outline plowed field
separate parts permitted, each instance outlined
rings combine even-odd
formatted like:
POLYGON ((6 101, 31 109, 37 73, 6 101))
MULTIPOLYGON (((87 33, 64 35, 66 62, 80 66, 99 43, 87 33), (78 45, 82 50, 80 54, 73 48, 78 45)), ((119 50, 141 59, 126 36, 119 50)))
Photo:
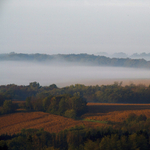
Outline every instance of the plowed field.
POLYGON ((65 129, 73 127, 77 125, 80 126, 80 125, 84 125, 88 127, 106 126, 106 124, 96 123, 84 121, 77 121, 72 119, 46 113, 42 112, 21 112, 12 114, 5 115, 0 117, 0 134, 6 134, 4 133, 11 134, 17 133, 19 132, 24 128, 38 128, 36 129, 44 128, 44 130, 52 133, 53 132, 57 133, 58 132, 65 129))
MULTIPOLYGON (((87 127, 93 127, 108 126, 107 124, 103 124, 98 122, 91 122, 87 121, 75 120, 68 118, 63 117, 42 112, 19 112, 17 113, 16 113, 0 116, 0 134, 12 134, 20 132, 22 128, 38 128, 36 129, 44 128, 44 130, 52 133, 53 132, 57 133, 62 130, 76 126, 84 125, 87 127)), ((150 117, 150 104, 109 104, 91 103, 87 103, 89 112, 81 116, 84 119, 92 120, 107 121, 120 122, 126 119, 130 113, 135 113, 136 115, 145 114, 149 119, 150 117)))

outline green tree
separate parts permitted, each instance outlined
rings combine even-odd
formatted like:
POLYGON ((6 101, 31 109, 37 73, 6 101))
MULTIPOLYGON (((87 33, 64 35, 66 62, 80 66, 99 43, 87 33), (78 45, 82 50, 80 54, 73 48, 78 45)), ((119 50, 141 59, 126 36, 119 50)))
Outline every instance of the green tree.
POLYGON ((5 141, 1 140, 0 143, 0 150, 8 150, 8 147, 5 141))
POLYGON ((33 108, 34 110, 39 111, 43 111, 44 110, 43 107, 42 99, 37 99, 32 102, 33 108))
POLYGON ((3 95, 1 93, 0 95, 0 106, 2 106, 5 100, 3 95))
POLYGON ((69 109, 71 110, 66 110, 64 116, 66 117, 75 119, 76 117, 76 111, 73 109, 69 109))
POLYGON ((66 107, 67 103, 66 105, 65 98, 62 98, 59 103, 59 107, 58 111, 59 115, 63 115, 67 108, 66 107))
POLYGON ((100 150, 111 150, 110 140, 110 136, 106 136, 104 137, 103 137, 101 141, 99 146, 100 148, 100 150))
POLYGON ((72 104, 72 108, 71 109, 75 110, 77 116, 79 116, 86 112, 86 110, 87 106, 86 108, 87 101, 86 103, 85 99, 82 98, 77 96, 75 96, 70 99, 70 100, 72 104))
POLYGON ((48 111, 48 109, 51 103, 51 100, 52 96, 47 96, 49 97, 45 97, 43 100, 43 107, 44 111, 48 111))
POLYGON ((3 104, 2 113, 3 114, 8 113, 12 113, 15 109, 13 106, 12 101, 10 100, 5 100, 3 104))
POLYGON ((31 97, 27 97, 26 100, 26 109, 28 110, 32 110, 32 108, 31 97))
POLYGON ((84 150, 100 150, 99 145, 97 142, 94 142, 90 140, 88 140, 88 141, 84 143, 84 150))

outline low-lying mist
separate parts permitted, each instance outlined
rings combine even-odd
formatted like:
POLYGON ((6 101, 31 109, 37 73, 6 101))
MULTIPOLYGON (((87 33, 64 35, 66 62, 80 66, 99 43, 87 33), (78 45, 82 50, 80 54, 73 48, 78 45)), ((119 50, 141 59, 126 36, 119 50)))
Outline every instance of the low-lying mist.
POLYGON ((108 67, 90 66, 86 66, 63 64, 56 64, 58 65, 53 64, 49 64, 23 62, 17 62, 13 61, 7 62, 2 61, 4 62, 0 62, 0 69, 1 67, 0 76, 0 85, 12 84, 23 85, 27 85, 31 82, 35 81, 40 83, 40 85, 45 86, 52 84, 56 84, 59 87, 67 86, 73 84, 83 84, 88 85, 93 83, 95 84, 99 84, 98 80, 99 81, 106 80, 114 79, 112 80, 135 79, 150 79, 150 70, 142 69, 127 68, 113 67, 108 67))

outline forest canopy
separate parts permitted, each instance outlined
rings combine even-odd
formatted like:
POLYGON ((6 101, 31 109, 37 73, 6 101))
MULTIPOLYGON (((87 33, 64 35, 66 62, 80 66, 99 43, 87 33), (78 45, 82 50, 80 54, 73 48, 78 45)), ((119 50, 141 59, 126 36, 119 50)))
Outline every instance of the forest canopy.
POLYGON ((150 103, 150 86, 139 85, 129 84, 131 85, 122 86, 122 82, 118 83, 118 81, 111 85, 105 85, 97 86, 99 85, 93 86, 86 86, 81 84, 77 84, 68 86, 61 88, 59 88, 54 84, 47 86, 42 86, 38 83, 37 82, 33 82, 26 86, 24 85, 19 86, 14 84, 5 85, 1 85, 0 88, 0 105, 2 105, 5 99, 6 100, 15 100, 24 101, 29 97, 34 97, 37 99, 44 99, 45 97, 52 96, 58 96, 66 94, 68 94, 72 96, 80 97, 84 99, 88 102, 112 103, 150 103))

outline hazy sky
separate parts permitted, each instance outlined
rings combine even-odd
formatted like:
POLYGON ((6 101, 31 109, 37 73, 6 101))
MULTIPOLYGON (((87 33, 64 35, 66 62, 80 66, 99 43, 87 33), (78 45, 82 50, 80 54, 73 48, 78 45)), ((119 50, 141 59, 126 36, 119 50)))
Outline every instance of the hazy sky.
POLYGON ((106 52, 110 53, 119 52, 124 52, 129 54, 134 53, 150 52, 150 0, 0 0, 0 53, 7 53, 11 52, 24 53, 45 53, 49 54, 64 53, 89 53, 106 52))

